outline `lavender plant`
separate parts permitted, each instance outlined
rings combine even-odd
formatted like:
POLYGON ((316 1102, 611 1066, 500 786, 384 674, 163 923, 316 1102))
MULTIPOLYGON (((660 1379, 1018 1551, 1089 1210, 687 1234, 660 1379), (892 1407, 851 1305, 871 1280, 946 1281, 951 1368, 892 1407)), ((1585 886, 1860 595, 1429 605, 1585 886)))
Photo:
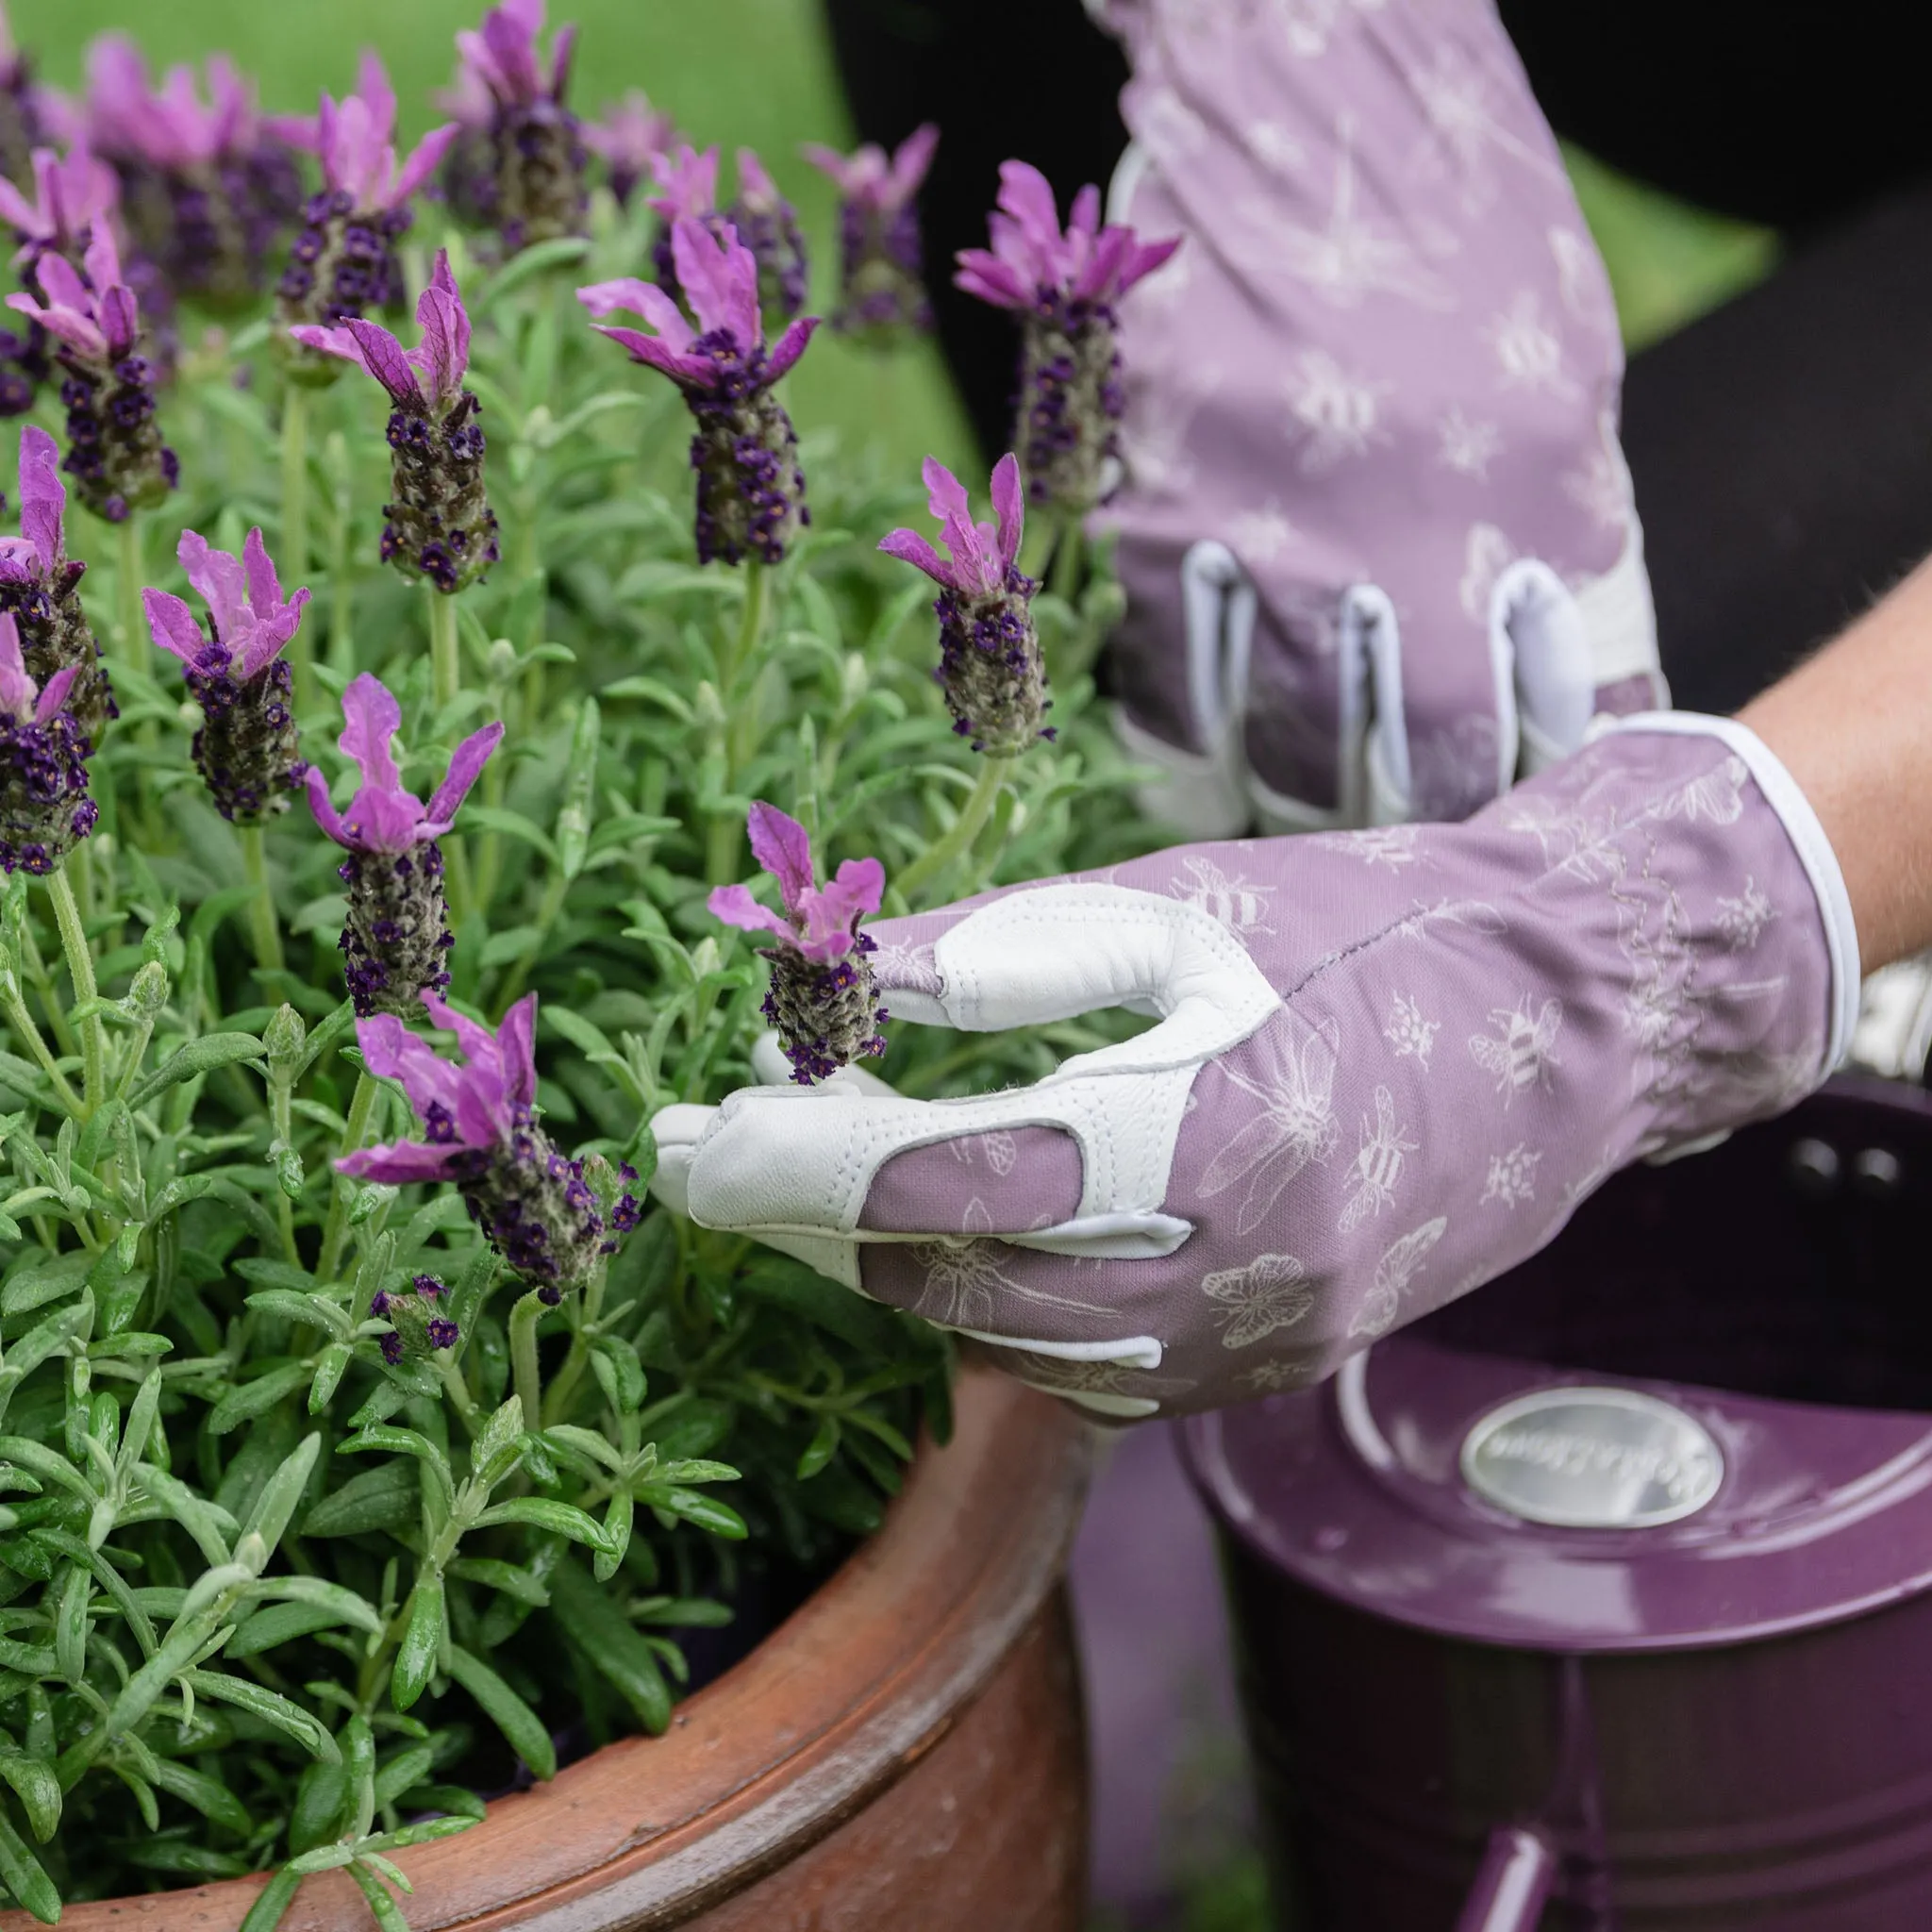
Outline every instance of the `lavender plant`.
POLYGON ((654 157, 672 151, 677 143, 675 125, 669 116, 653 108, 646 94, 635 88, 607 108, 601 117, 583 125, 583 139, 587 149, 604 162, 606 183, 620 208, 627 208, 635 191, 650 173, 654 157))
POLYGON ((123 35, 107 35, 96 42, 90 57, 86 118, 92 144, 119 175, 128 230, 140 253, 156 265, 171 293, 227 309, 244 308, 260 293, 278 242, 301 206, 300 177, 291 152, 257 115, 252 89, 225 58, 216 55, 206 62, 206 99, 190 67, 172 69, 157 92, 139 49, 123 35))
POLYGON ((1124 225, 1102 225, 1099 190, 1091 184, 1078 192, 1063 233, 1051 186, 1038 170, 1021 160, 1003 163, 997 208, 990 218, 990 249, 960 251, 956 281, 962 290, 1021 317, 1022 342, 1015 436, 1030 501, 1079 518, 1103 498, 1107 462, 1118 454, 1118 426, 1125 400, 1120 382, 1115 304, 1127 290, 1166 262, 1180 243, 1174 238, 1147 243, 1124 225))
POLYGON ((10 293, 7 304, 58 341, 57 360, 66 375, 60 391, 68 449, 61 467, 75 477, 81 499, 90 509, 108 523, 125 523, 140 509, 157 506, 179 482, 178 459, 159 432, 154 365, 146 354, 140 303, 124 275, 112 226, 100 220, 92 225, 83 265, 78 270, 59 253, 42 254, 35 268, 41 294, 10 293))
MULTIPOLYGON (((893 542, 942 583, 941 608, 874 550, 919 497, 784 413, 771 389, 810 333, 807 315, 766 348, 754 255, 720 225, 674 230, 690 316, 647 282, 656 218, 601 188, 592 227, 506 252, 501 192, 474 241, 435 207, 391 250, 424 335, 408 351, 367 315, 303 325, 302 347, 354 359, 378 379, 310 390, 299 483, 325 482, 311 547, 287 461, 291 372, 267 262, 248 311, 167 376, 140 359, 125 209, 103 202, 14 301, 48 329, 67 379, 133 390, 117 491, 157 527, 86 571, 87 537, 62 529, 65 487, 100 508, 105 443, 43 383, 22 438, 21 535, 0 538, 0 1878, 5 1897, 49 1923, 66 1902, 261 1873, 247 1932, 269 1932, 308 1873, 341 1868, 393 1927, 398 1850, 481 1817, 489 1797, 625 1730, 663 1728, 678 1693, 751 1642, 877 1522, 922 1422, 944 1432, 950 1355, 942 1338, 781 1257, 645 1208, 658 1107, 715 1097, 769 1069, 771 1028, 812 1079, 858 1056, 923 1094, 1024 1079, 1104 1037, 1084 1023, 956 1050, 913 1029, 884 1059, 864 921, 1010 878, 1111 861, 1146 841, 1110 795, 1126 782, 1078 670, 1107 612, 1105 575, 1077 609, 1022 576, 1013 466, 996 476, 997 527, 973 529, 963 490, 934 473, 950 558, 893 542), (1056 661, 1054 738, 1023 680, 1012 729, 957 736, 953 712, 984 625, 1022 630, 1025 675, 1056 661), (675 378, 653 394, 609 353, 556 272, 567 264, 652 325, 625 345, 675 378), (179 490, 154 489, 163 414, 179 490), (752 896, 746 822, 776 905, 752 896)), ((533 8, 487 31, 486 154, 525 111, 547 142, 561 62, 529 93, 533 8)), ((192 308, 208 293, 184 270, 169 294, 192 308)), ((967 716, 1007 718, 975 685, 967 716)))
POLYGON ((924 280, 924 245, 916 201, 938 148, 939 128, 927 123, 913 132, 890 158, 881 147, 868 142, 847 157, 819 143, 806 147, 806 158, 840 188, 841 299, 833 319, 840 331, 876 347, 892 348, 910 334, 926 332, 932 327, 932 313, 924 280))

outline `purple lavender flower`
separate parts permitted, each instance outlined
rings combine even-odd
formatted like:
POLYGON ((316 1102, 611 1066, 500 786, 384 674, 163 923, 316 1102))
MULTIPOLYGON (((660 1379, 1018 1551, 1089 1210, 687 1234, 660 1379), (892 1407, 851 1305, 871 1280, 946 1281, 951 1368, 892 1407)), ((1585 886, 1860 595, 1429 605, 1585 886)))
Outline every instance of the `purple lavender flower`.
POLYGON ((1051 187, 1040 171, 1019 160, 1003 163, 996 212, 990 217, 991 250, 960 250, 956 285, 990 304, 1013 309, 1022 316, 1023 339, 1016 440, 1024 468, 1029 500, 1079 516, 1104 496, 1104 468, 1118 453, 1118 429, 1124 404, 1114 304, 1130 287, 1164 263, 1179 245, 1179 238, 1143 243, 1128 226, 1100 224, 1100 193, 1091 184, 1079 191, 1063 234, 1051 187))
MULTIPOLYGON (((357 91, 339 105, 325 92, 315 120, 277 123, 290 142, 320 156, 325 187, 303 206, 303 225, 277 289, 277 320, 284 330, 299 324, 339 325, 373 309, 394 310, 403 305, 406 290, 394 244, 412 224, 408 199, 434 174, 458 132, 456 123, 446 123, 425 137, 399 165, 393 142, 397 103, 379 57, 367 51, 361 59, 357 91)), ((296 379, 326 386, 341 372, 339 358, 302 348, 284 333, 275 340, 289 350, 290 374, 296 379)))
POLYGON ((670 150, 677 139, 673 118, 653 108, 644 92, 632 89, 620 101, 607 108, 600 119, 584 124, 582 135, 586 147, 604 161, 609 187, 620 207, 627 208, 634 192, 651 168, 654 158, 670 150))
POLYGON ((234 823, 253 824, 288 808, 288 793, 299 788, 307 769, 297 753, 297 730, 291 701, 291 673, 281 654, 297 630, 310 591, 301 587, 286 601, 258 527, 249 532, 242 558, 211 547, 196 531, 184 531, 177 549, 178 561, 209 612, 206 638, 182 598, 151 589, 143 590, 142 600, 154 643, 182 660, 190 691, 201 707, 205 722, 192 741, 192 755, 221 815, 234 823))
POLYGON ((973 750, 1002 758, 1015 757, 1040 739, 1055 737, 1042 721, 1050 707, 1044 665, 1030 606, 1039 585, 1016 567, 1024 531, 1024 506, 1017 459, 1010 452, 993 468, 991 488, 998 525, 974 523, 968 492, 936 458, 927 458, 923 470, 931 514, 940 521, 949 556, 943 558, 925 537, 906 527, 891 532, 878 549, 921 570, 941 588, 933 608, 941 623, 941 662, 935 674, 955 720, 955 733, 971 739, 973 750))
POLYGON ((34 405, 40 387, 51 375, 52 365, 45 331, 31 324, 25 333, 0 326, 0 419, 25 415, 34 405))
POLYGON ((890 158, 882 148, 869 142, 848 157, 822 144, 807 144, 803 155, 839 186, 841 281, 841 302, 832 321, 837 329, 877 346, 893 346, 908 331, 927 332, 932 326, 932 312, 924 281, 924 250, 916 197, 929 170, 940 139, 938 126, 926 123, 913 132, 890 158))
POLYGON ((534 1113, 536 995, 526 995, 509 1009, 495 1034, 449 1008, 426 990, 421 1000, 435 1024, 456 1032, 466 1063, 459 1067, 441 1058, 391 1013, 358 1021, 358 1040, 370 1073, 400 1081, 425 1125, 425 1139, 361 1149, 336 1163, 341 1173, 387 1184, 454 1181, 485 1236, 508 1264, 553 1304, 589 1278, 600 1262, 604 1223, 579 1160, 567 1159, 540 1125, 534 1113))
POLYGON ((760 904, 742 883, 716 888, 707 903, 713 916, 742 930, 773 932, 781 942, 767 953, 772 982, 761 1010, 776 1030, 798 1084, 811 1085, 861 1058, 884 1054, 886 1043, 879 1025, 891 1016, 878 1006, 878 992, 869 956, 876 946, 858 927, 860 919, 880 909, 884 887, 884 869, 875 858, 844 861, 829 885, 819 887, 808 835, 798 823, 770 804, 757 802, 748 813, 748 835, 754 858, 778 882, 783 915, 760 904))
POLYGON ((491 97, 491 177, 480 196, 484 212, 511 254, 533 242, 581 233, 584 223, 587 154, 580 124, 564 103, 575 26, 561 26, 553 40, 547 71, 539 58, 536 41, 544 22, 544 0, 505 0, 486 13, 479 32, 458 32, 457 44, 460 59, 491 97))
POLYGON ((426 806, 403 788, 391 743, 402 722, 398 701, 373 675, 364 673, 352 681, 342 699, 345 726, 338 746, 358 768, 362 781, 344 814, 335 810, 323 772, 311 765, 307 774, 308 798, 319 827, 350 855, 338 870, 348 888, 349 914, 340 941, 346 980, 358 1015, 414 1014, 423 990, 439 991, 450 982, 445 961, 454 941, 448 929, 440 838, 450 830, 458 808, 504 733, 501 723, 492 723, 457 746, 444 780, 426 806))
POLYGON ((673 236, 679 221, 696 222, 715 238, 722 235, 724 223, 716 207, 720 150, 715 145, 699 152, 687 142, 651 157, 649 165, 656 192, 645 202, 658 220, 651 248, 654 281, 675 300, 683 294, 675 261, 673 236))
MULTIPOLYGON (((95 225, 112 220, 120 188, 114 173, 90 152, 84 141, 75 140, 64 159, 53 148, 36 148, 30 158, 34 190, 31 200, 11 179, 0 178, 0 221, 12 228, 21 245, 14 258, 25 291, 44 300, 37 265, 48 252, 61 255, 72 267, 81 267, 95 225)), ((0 332, 0 415, 24 414, 52 373, 51 345, 45 330, 35 324, 24 338, 11 331, 0 332)))
POLYGON ((119 713, 99 643, 91 628, 77 590, 87 565, 65 556, 63 526, 66 492, 59 476, 58 445, 45 430, 28 424, 20 434, 18 475, 22 536, 0 538, 0 611, 10 613, 17 623, 27 672, 43 686, 64 670, 75 672, 65 705, 92 745, 98 747, 105 723, 119 713))
POLYGON ((459 1340, 459 1324, 438 1310, 446 1285, 433 1274, 418 1274, 412 1279, 413 1298, 379 1290, 370 1298, 371 1318, 392 1322, 391 1330, 378 1339, 384 1360, 395 1367, 407 1359, 423 1359, 435 1351, 454 1347, 459 1340))
POLYGON ((0 870, 43 875, 54 870, 76 842, 92 831, 99 808, 90 795, 87 763, 92 748, 87 734, 64 705, 76 674, 72 667, 59 671, 42 688, 26 670, 14 614, 0 611, 0 870))
POLYGON ((443 594, 455 594, 481 575, 499 556, 497 521, 488 503, 484 473, 486 443, 476 397, 463 386, 472 328, 444 250, 441 250, 430 283, 417 303, 416 317, 424 341, 407 352, 389 329, 354 318, 341 326, 299 325, 289 332, 307 347, 357 363, 383 385, 393 405, 388 427, 395 500, 386 506, 380 555, 407 576, 425 578, 443 594))
POLYGON ((753 149, 737 150, 739 194, 727 217, 758 261, 760 308, 790 322, 801 312, 808 293, 808 263, 803 235, 793 208, 781 194, 753 149))
POLYGON ((205 102, 190 67, 172 68, 158 93, 152 87, 143 57, 128 38, 111 33, 94 42, 88 58, 87 114, 93 147, 114 166, 122 184, 124 211, 138 252, 152 258, 174 291, 219 308, 245 308, 260 294, 281 234, 302 205, 301 181, 293 154, 258 117, 250 89, 225 56, 210 56, 206 64, 208 96, 205 102))
POLYGON ((110 223, 93 223, 82 275, 58 254, 44 255, 37 267, 42 299, 23 292, 8 296, 8 306, 41 325, 60 343, 57 357, 67 376, 61 388, 70 451, 62 467, 75 477, 83 503, 104 520, 119 524, 136 509, 160 503, 178 481, 177 458, 162 441, 157 421, 152 365, 142 354, 142 312, 124 277, 110 223))
POLYGON ((599 327, 635 358, 677 381, 697 425, 689 456, 697 479, 696 544, 700 560, 736 564, 748 555, 776 564, 798 527, 809 522, 792 424, 770 389, 797 362, 817 325, 815 317, 794 320, 769 354, 764 347, 756 260, 728 224, 718 240, 694 221, 679 220, 673 232, 676 275, 699 326, 694 330, 670 294, 633 277, 580 288, 577 298, 594 317, 626 310, 645 318, 656 334, 620 326, 599 327))
POLYGON ((64 158, 52 148, 37 148, 29 158, 35 192, 31 201, 11 178, 0 178, 0 220, 14 229, 22 247, 16 262, 25 269, 49 248, 67 257, 73 264, 81 261, 94 224, 113 213, 118 202, 119 187, 114 172, 92 153, 84 142, 75 142, 64 158))

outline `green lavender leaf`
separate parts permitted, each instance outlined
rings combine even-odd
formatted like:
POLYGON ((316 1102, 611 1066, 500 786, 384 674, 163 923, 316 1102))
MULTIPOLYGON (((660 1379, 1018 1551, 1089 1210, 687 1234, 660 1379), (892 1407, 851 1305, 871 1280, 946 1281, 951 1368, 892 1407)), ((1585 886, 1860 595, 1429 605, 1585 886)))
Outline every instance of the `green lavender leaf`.
POLYGON ((556 1753, 548 1730, 528 1705, 488 1665, 460 1645, 450 1646, 449 1668, 451 1678, 472 1696, 539 1780, 547 1780, 557 1774, 556 1753))

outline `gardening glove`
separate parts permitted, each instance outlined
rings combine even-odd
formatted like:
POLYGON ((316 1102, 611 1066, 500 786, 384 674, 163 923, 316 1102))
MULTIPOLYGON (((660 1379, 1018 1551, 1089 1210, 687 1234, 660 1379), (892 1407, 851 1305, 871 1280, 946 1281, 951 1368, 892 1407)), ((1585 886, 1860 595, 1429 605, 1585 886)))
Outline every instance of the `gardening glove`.
POLYGON ((1373 1339, 1500 1274, 1545 1244, 1599 1182, 1633 1158, 1682 1151, 1794 1103, 1837 1063, 1857 1008, 1857 943, 1837 863, 1811 810, 1775 758, 1742 725, 1686 713, 1626 720, 1466 823, 1183 847, 1102 873, 1014 889, 872 927, 874 969, 893 1018, 980 1031, 1036 1024, 1120 1005, 1158 1021, 1139 1038, 1071 1059, 1038 1085, 964 1100, 913 1101, 847 1072, 816 1089, 765 1086, 657 1116, 659 1197, 706 1226, 750 1232, 851 1288, 989 1342, 1022 1378, 1119 1419, 1200 1408, 1315 1381, 1373 1339))
POLYGON ((1110 218, 1186 245, 1122 301, 1124 486, 1096 525, 1115 525, 1129 612, 1113 648, 1121 732, 1137 758, 1164 774, 1141 798, 1151 814, 1200 837, 1286 830, 1460 818, 1581 741, 1591 715, 1666 706, 1640 531, 1617 434, 1622 353, 1608 284, 1551 137, 1490 0, 1258 7, 1242 0, 1114 0, 1111 14, 1134 63, 1122 109, 1135 140, 1115 179, 1110 218))

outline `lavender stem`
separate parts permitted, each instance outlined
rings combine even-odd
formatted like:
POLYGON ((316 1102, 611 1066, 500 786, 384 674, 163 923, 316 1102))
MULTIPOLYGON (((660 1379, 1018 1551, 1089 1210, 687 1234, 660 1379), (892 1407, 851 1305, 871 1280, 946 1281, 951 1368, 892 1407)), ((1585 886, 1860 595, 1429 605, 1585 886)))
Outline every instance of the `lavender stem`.
POLYGON ((432 587, 426 591, 429 598, 429 619, 434 704, 439 716, 457 697, 460 690, 460 663, 457 609, 454 599, 432 587))
MULTIPOLYGON (((754 746, 742 742, 750 728, 744 721, 751 709, 750 691, 744 693, 741 705, 738 687, 747 666, 754 666, 766 620, 769 586, 762 559, 753 554, 742 564, 743 599, 741 619, 735 639, 728 629, 723 633, 718 669, 719 698, 724 714, 723 740, 724 755, 724 790, 728 793, 754 746)), ((737 875, 741 830, 737 813, 727 810, 711 819, 707 837, 707 874, 713 883, 724 883, 737 875)), ((750 685, 756 687, 755 671, 750 685)))
POLYGON ((514 1386, 521 1402, 525 1430, 534 1432, 541 1428, 541 1381, 537 1342, 537 1328, 547 1309, 538 1290, 525 1293, 512 1307, 508 1326, 514 1386))
MULTIPOLYGON (((333 1282, 340 1264, 341 1250, 347 1233, 346 1206, 349 1189, 346 1181, 331 1168, 333 1191, 321 1243, 316 1278, 323 1283, 333 1282)), ((339 1155, 342 1158, 360 1149, 367 1139, 371 1117, 381 1091, 379 1082, 365 1070, 358 1073, 339 1155)))
POLYGON ((950 829, 898 874, 894 888, 909 907, 920 886, 942 877, 948 869, 970 850, 990 817, 1004 786, 1011 759, 982 756, 976 782, 950 829))
POLYGON ((285 964, 277 917, 269 882, 265 848, 265 827, 258 823, 239 827, 247 878, 255 893, 249 904, 249 928, 257 965, 265 972, 280 972, 285 964))
MULTIPOLYGON (((291 382, 283 390, 281 458, 282 519, 280 535, 281 567, 293 586, 307 581, 308 567, 308 392, 302 385, 291 382)), ((298 715, 313 702, 311 649, 299 632, 288 650, 295 680, 294 704, 298 715)))

